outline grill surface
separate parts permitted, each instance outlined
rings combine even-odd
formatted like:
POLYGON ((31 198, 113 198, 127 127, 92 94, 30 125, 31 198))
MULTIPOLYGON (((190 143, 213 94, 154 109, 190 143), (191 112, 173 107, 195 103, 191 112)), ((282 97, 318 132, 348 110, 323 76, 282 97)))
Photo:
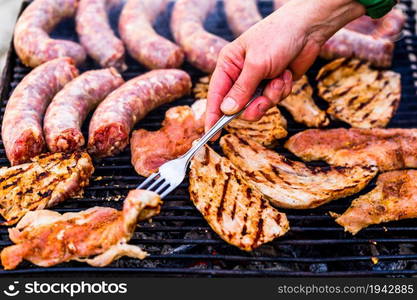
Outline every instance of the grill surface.
MULTIPOLYGON (((0 270, 0 274, 11 274, 43 272, 133 272, 147 276, 281 276, 409 276, 417 274, 417 220, 408 220, 367 228, 354 237, 348 234, 329 217, 328 211, 343 212, 354 197, 336 201, 313 210, 292 211, 286 209, 291 226, 290 232, 284 237, 267 244, 250 253, 243 252, 223 242, 212 231, 190 201, 187 190, 188 183, 184 183, 166 199, 161 214, 153 218, 153 223, 142 223, 130 243, 139 244, 152 255, 144 261, 123 258, 105 268, 93 268, 77 262, 66 263, 50 268, 39 268, 25 261, 16 271, 0 270)), ((128 150, 118 156, 95 161, 96 170, 90 186, 86 188, 84 198, 70 199, 53 209, 62 213, 82 210, 94 206, 108 206, 120 208, 124 196, 142 180, 135 172, 130 163, 130 151, 128 150)), ((414 31, 415 21, 410 1, 402 1, 408 18, 405 37, 398 41, 392 70, 402 74, 402 100, 398 113, 388 127, 417 127, 416 77, 417 63, 414 55, 417 38, 414 31)), ((11 47, 3 78, 1 96, 3 101, 2 112, 12 90, 29 71, 20 61, 11 47)), ((228 29, 220 2, 216 11, 205 24, 209 30, 230 40, 232 36, 228 29)), ((154 130, 159 128, 165 112, 171 105, 166 105, 148 115, 137 127, 154 130)), ((52 35, 59 38, 76 39, 73 21, 66 21, 58 27, 52 35)), ((129 68, 123 75, 128 80, 146 70, 129 58, 128 62, 129 68)), ((168 29, 169 12, 158 21, 157 28, 162 35, 169 36, 168 29)), ((0 227, 0 248, 11 245, 6 228, 0 227)), ((305 129, 302 125, 296 123, 284 112, 289 122, 290 135, 305 129)), ((272 2, 260 2, 260 9, 265 16, 272 11, 272 2)), ((194 81, 204 75, 185 64, 184 69, 190 73, 194 81)), ((312 83, 318 69, 324 62, 318 61, 308 74, 312 83)), ((0 165, 7 166, 8 162, 1 142, 0 147, 0 165)), ((175 101, 174 105, 190 104, 194 99, 187 98, 175 101)), ((97 68, 92 61, 88 61, 83 70, 97 68)), ((117 23, 118 11, 111 15, 113 26, 117 23)), ((278 147, 276 151, 292 157, 289 153, 278 147)), ((375 184, 371 184, 364 192, 369 191, 375 184)), ((344 126, 333 122, 333 127, 344 126)))

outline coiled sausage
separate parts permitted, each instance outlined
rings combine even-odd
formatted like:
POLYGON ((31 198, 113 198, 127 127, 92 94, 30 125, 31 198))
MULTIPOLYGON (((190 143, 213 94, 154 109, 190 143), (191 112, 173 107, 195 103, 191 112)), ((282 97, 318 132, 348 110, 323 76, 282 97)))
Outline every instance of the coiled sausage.
POLYGON ((90 111, 96 107, 108 94, 124 83, 124 81, 119 73, 112 67, 107 69, 95 70, 86 72, 76 78, 65 86, 53 99, 46 112, 44 122, 44 132, 47 145, 50 151, 55 152, 66 152, 79 150, 85 144, 85 140, 81 131, 82 124, 90 111))
POLYGON ((89 140, 88 145, 89 151, 99 157, 111 156, 116 154, 123 150, 127 145, 129 141, 129 135, 134 125, 152 110, 161 105, 172 101, 189 93, 191 88, 191 80, 188 74, 182 70, 172 69, 153 70, 130 80, 113 92, 99 105, 94 114, 90 123, 89 132, 89 140))
POLYGON ((70 81, 78 75, 78 71, 75 67, 71 58, 59 58, 45 63, 31 71, 19 84, 13 92, 7 104, 3 120, 2 129, 2 137, 6 154, 12 165, 16 165, 26 162, 43 151, 45 147, 45 142, 41 126, 43 115, 48 104, 58 91, 62 89, 64 85, 70 81))
POLYGON ((167 0, 129 0, 124 7, 120 17, 119 26, 119 31, 122 38, 125 43, 130 55, 139 62, 150 69, 173 68, 179 67, 183 63, 184 55, 182 49, 172 42, 156 33, 152 26, 159 14, 166 8, 167 0))
POLYGON ((84 46, 88 54, 103 67, 113 67, 120 71, 123 71, 127 68, 124 61, 125 53, 123 42, 117 38, 109 24, 109 19, 107 13, 108 9, 112 4, 111 0, 80 0, 79 7, 76 16, 76 29, 80 39, 81 44, 84 46))
POLYGON ((31 67, 35 67, 43 63, 59 57, 70 57, 78 64, 82 64, 87 56, 82 46, 72 41, 64 40, 50 39, 49 34, 58 23, 63 19, 73 17, 77 8, 78 0, 35 0, 26 8, 18 20, 15 28, 14 37, 14 46, 17 53, 24 64, 31 67))

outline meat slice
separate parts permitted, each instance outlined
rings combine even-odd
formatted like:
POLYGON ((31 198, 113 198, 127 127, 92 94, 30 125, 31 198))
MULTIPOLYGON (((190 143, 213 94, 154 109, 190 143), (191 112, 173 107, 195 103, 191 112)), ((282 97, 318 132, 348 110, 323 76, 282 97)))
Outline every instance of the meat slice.
MULTIPOLYGON (((137 130, 133 132, 131 140, 132 165, 134 166, 137 173, 143 176, 148 176, 157 171, 160 166, 168 161, 176 158, 187 152, 191 147, 193 141, 201 137, 204 132, 204 120, 195 109, 197 109, 201 102, 196 102, 192 107, 186 106, 179 106, 171 108, 166 112, 165 119, 162 124, 162 128, 157 131, 149 131, 142 129, 137 130)), ((205 104, 204 102, 203 112, 205 111, 205 104)))
POLYGON ((243 250, 250 251, 261 245, 285 234, 289 229, 289 224, 285 214, 280 213, 269 204, 267 200, 262 198, 261 194, 250 187, 239 170, 228 160, 220 156, 207 146, 197 153, 191 163, 190 180, 190 197, 194 204, 215 232, 225 241, 243 250))
POLYGON ((369 128, 386 127, 398 108, 401 96, 401 83, 400 74, 390 71, 374 70, 368 64, 355 59, 350 60, 342 58, 328 64, 321 69, 317 77, 318 83, 318 94, 329 103, 329 107, 327 111, 333 118, 341 120, 356 128, 369 128))
MULTIPOLYGON (((166 113, 161 129, 156 131, 148 131, 143 129, 139 129, 133 132, 130 140, 132 157, 132 164, 139 175, 144 176, 148 176, 157 171, 160 166, 166 162, 176 158, 187 152, 191 147, 193 141, 201 137, 204 132, 204 117, 206 105, 206 99, 200 99, 191 106, 179 106, 169 109, 166 113)), ((226 128, 229 132, 235 132, 253 139, 261 143, 269 146, 275 143, 277 139, 287 136, 286 126, 286 122, 279 112, 277 108, 271 108, 259 122, 250 122, 238 119, 232 121, 226 128)))
POLYGON ((409 168, 417 168, 417 129, 351 129, 337 128, 339 129, 321 130, 313 129, 304 131, 295 135, 288 140, 285 147, 296 155, 307 161, 319 160, 323 160, 332 165, 341 166, 374 165, 378 167, 380 171, 385 171, 409 168))
POLYGON ((264 147, 258 143, 250 139, 246 140, 236 135, 225 135, 220 142, 223 151, 233 164, 243 172, 250 185, 261 192, 274 205, 279 207, 295 209, 305 209, 314 208, 334 200, 351 195, 363 189, 377 173, 377 168, 372 166, 336 167, 316 167, 308 166, 300 162, 292 161, 277 153, 264 147))
POLYGON ((56 212, 47 210, 41 210, 29 213, 17 224, 16 228, 9 229, 9 236, 15 245, 7 247, 1 252, 1 262, 6 270, 15 269, 24 259, 42 267, 49 267, 64 262, 75 260, 85 262, 91 266, 100 267, 106 266, 121 256, 128 256, 140 259, 145 258, 148 254, 136 246, 127 244, 135 230, 137 222, 151 217, 159 213, 161 204, 159 196, 152 192, 141 190, 132 190, 128 195, 124 203, 122 211, 107 207, 94 207, 81 212, 60 214, 56 212))
POLYGON ((372 224, 378 224, 386 222, 412 218, 417 218, 417 181, 416 183, 417 174, 417 170, 404 170, 402 171, 393 171, 382 174, 378 177, 377 186, 370 192, 354 200, 349 208, 341 215, 332 213, 332 216, 336 217, 336 222, 345 228, 345 231, 355 234, 372 224))
POLYGON ((293 84, 292 92, 289 96, 280 102, 279 105, 285 107, 291 114, 296 122, 304 124, 309 127, 323 127, 327 126, 330 122, 325 112, 320 109, 316 104, 312 96, 313 94, 313 90, 306 76, 304 76, 293 84))
POLYGON ((32 210, 37 210, 54 206, 68 198, 76 195, 89 183, 89 179, 94 170, 92 161, 88 154, 84 152, 76 152, 71 154, 57 153, 49 155, 44 154, 32 159, 32 162, 8 168, 4 168, 0 169, 0 213, 6 221, 0 225, 10 225, 14 224, 27 213, 32 210))

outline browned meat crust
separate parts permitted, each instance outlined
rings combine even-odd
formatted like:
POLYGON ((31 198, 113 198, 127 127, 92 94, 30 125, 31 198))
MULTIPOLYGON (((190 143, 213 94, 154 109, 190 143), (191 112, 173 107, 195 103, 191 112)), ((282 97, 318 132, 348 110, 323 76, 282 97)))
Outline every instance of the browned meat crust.
POLYGON ((234 135, 227 135, 221 138, 220 143, 224 153, 236 167, 242 171, 249 184, 254 188, 260 191, 275 206, 294 209, 303 209, 314 208, 334 200, 351 195, 363 189, 377 173, 377 167, 314 167, 308 166, 300 162, 292 161, 277 153, 264 147, 254 141, 249 139, 245 140, 241 137, 234 135))
POLYGON ((53 59, 61 57, 70 57, 78 64, 83 63, 86 57, 84 49, 78 44, 74 42, 66 40, 58 40, 50 38, 49 34, 60 21, 74 16, 77 10, 78 0, 35 0, 27 7, 19 18, 16 24, 14 34, 14 47, 19 57, 26 66, 35 67, 53 59))
POLYGON ((148 254, 136 246, 127 244, 135 230, 137 222, 151 217, 159 213, 161 204, 159 196, 152 192, 140 190, 130 191, 124 203, 123 212, 107 207, 96 207, 76 213, 66 213, 62 215, 54 211, 42 210, 29 213, 17 224, 16 228, 9 229, 9 237, 16 245, 6 247, 1 253, 1 262, 6 270, 14 269, 25 259, 39 266, 47 267, 72 260, 82 261, 96 267, 103 267, 122 256, 128 256, 140 259, 145 258, 148 254))
POLYGON ((29 161, 33 157, 42 153, 45 148, 45 142, 42 130, 42 119, 47 106, 57 92, 61 90, 63 86, 78 75, 78 71, 70 58, 59 58, 48 62, 32 70, 18 85, 13 92, 7 104, 3 119, 2 130, 2 138, 7 156, 13 166, 19 164, 29 161))
POLYGON ((204 1, 198 0, 180 0, 175 3, 172 15, 171 24, 172 32, 176 41, 184 51, 189 62, 197 68, 207 73, 211 73, 214 71, 220 51, 228 42, 221 38, 206 31, 203 25, 206 18, 209 13, 214 6, 216 2, 215 0, 208 0, 204 1))
POLYGON ((157 131, 149 131, 142 129, 137 130, 132 133, 131 144, 132 164, 139 175, 148 176, 157 171, 162 164, 168 161, 176 158, 187 152, 191 147, 193 141, 201 137, 204 132, 204 118, 198 118, 194 112, 192 107, 186 106, 178 106, 169 109, 165 115, 165 119, 162 124, 162 128, 157 131))
POLYGON ((104 68, 113 67, 123 72, 127 67, 124 60, 125 56, 125 51, 123 43, 120 39, 117 38, 109 23, 108 12, 113 0, 80 0, 76 16, 76 29, 81 43, 89 55, 104 68))
POLYGON ((89 183, 89 179, 94 170, 92 161, 88 154, 84 152, 78 152, 70 154, 57 153, 49 155, 44 154, 34 158, 32 162, 8 168, 4 168, 0 169, 0 213, 6 221, 1 225, 10 225, 14 224, 28 212, 54 206, 68 198, 76 195, 89 183))
POLYGON ((279 212, 275 209, 255 190, 248 185, 239 170, 232 165, 228 160, 220 156, 206 145, 192 160, 190 176, 190 198, 215 232, 225 241, 243 250, 250 251, 265 243, 285 234, 290 228, 285 214, 279 212))
POLYGON ((136 77, 130 80, 111 93, 97 108, 90 122, 88 147, 90 152, 97 156, 102 157, 114 155, 123 150, 129 144, 129 136, 133 126, 149 113, 150 111, 163 104, 168 103, 189 93, 192 85, 190 77, 187 73, 181 70, 173 69, 162 69, 152 71, 136 77))
POLYGON ((417 170, 406 170, 402 171, 394 171, 385 173, 379 176, 376 188, 370 192, 354 200, 349 208, 341 215, 331 213, 336 218, 336 222, 345 228, 345 230, 353 234, 357 233, 361 230, 373 224, 378 224, 386 222, 417 217, 417 181, 416 183, 417 174, 417 170))
POLYGON ((332 165, 340 166, 371 165, 377 166, 379 170, 384 171, 408 168, 417 168, 417 129, 346 129, 341 128, 337 129, 323 130, 311 129, 297 134, 290 138, 284 146, 298 156, 307 161, 319 160, 323 160, 332 165))
POLYGON ((312 96, 313 94, 313 90, 306 76, 303 76, 300 80, 294 82, 292 92, 289 96, 280 102, 279 105, 285 107, 291 114, 296 122, 304 124, 309 127, 323 127, 327 126, 330 122, 325 112, 323 111, 316 105, 312 96))
POLYGON ((262 19, 262 17, 258 10, 257 4, 257 0, 224 0, 224 7, 227 19, 229 26, 236 37, 240 35, 262 19))
POLYGON ((350 60, 341 58, 323 67, 320 71, 317 77, 318 83, 318 94, 329 103, 329 107, 327 111, 333 118, 341 120, 356 128, 373 128, 386 127, 398 108, 401 96, 401 85, 400 74, 390 71, 383 71, 370 68, 369 63, 365 63, 355 59, 350 60))
POLYGON ((172 42, 156 33, 152 26, 159 14, 166 8, 167 0, 129 0, 125 5, 121 14, 119 22, 119 31, 122 38, 125 43, 130 55, 142 64, 151 69, 172 68, 176 68, 182 65, 184 58, 184 54, 181 48, 172 42))
POLYGON ((45 137, 49 150, 53 152, 68 151, 74 151, 79 150, 84 146, 85 142, 81 129, 82 124, 90 111, 94 109, 109 93, 124 83, 124 81, 119 73, 113 68, 99 70, 87 71, 67 84, 60 92, 58 92, 47 109, 44 120, 44 129, 45 137))

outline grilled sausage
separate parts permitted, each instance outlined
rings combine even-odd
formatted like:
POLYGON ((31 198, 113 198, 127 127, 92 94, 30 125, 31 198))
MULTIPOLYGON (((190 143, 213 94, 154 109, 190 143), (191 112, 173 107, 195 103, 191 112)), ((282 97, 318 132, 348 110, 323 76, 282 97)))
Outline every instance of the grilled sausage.
POLYGON ((58 40, 50 38, 49 34, 58 23, 63 19, 73 17, 76 11, 78 0, 35 0, 27 7, 18 20, 15 28, 14 37, 14 46, 17 53, 24 64, 31 67, 35 67, 43 63, 59 57, 71 57, 77 64, 81 64, 85 60, 86 56, 84 49, 77 43, 65 40, 58 40))
POLYGON ((183 63, 184 55, 182 49, 170 41, 156 33, 152 26, 159 14, 166 8, 167 0, 129 0, 124 7, 120 17, 119 26, 119 31, 122 38, 125 43, 129 53, 136 60, 150 69, 173 68, 179 67, 183 63))
POLYGON ((103 67, 114 67, 120 71, 124 71, 127 68, 124 61, 125 51, 122 41, 116 37, 110 26, 107 11, 111 0, 80 0, 79 8, 78 8, 76 16, 76 30, 80 39, 81 44, 83 45, 89 55, 103 67))
POLYGON ((262 19, 257 7, 257 0, 246 0, 244 1, 240 0, 224 0, 224 7, 228 23, 230 28, 236 37, 240 35, 247 30, 252 26, 262 19))
POLYGON ((203 26, 204 21, 208 14, 215 4, 215 0, 208 0, 204 1, 196 0, 180 0, 175 3, 172 15, 171 24, 171 28, 176 42, 181 46, 185 53, 188 61, 197 68, 205 72, 210 73, 214 71, 220 50, 227 44, 227 41, 206 31, 203 26))
POLYGON ((152 71, 132 79, 114 91, 99 105, 94 114, 90 123, 89 132, 89 151, 99 157, 111 156, 120 152, 127 146, 129 139, 129 135, 134 125, 152 110, 161 105, 172 101, 189 93, 191 88, 191 80, 189 76, 186 72, 175 69, 163 69, 152 71))
POLYGON ((71 58, 59 58, 43 64, 30 72, 19 84, 13 92, 7 104, 3 120, 2 129, 2 137, 6 154, 12 165, 16 165, 26 162, 43 151, 45 146, 41 123, 46 107, 58 91, 62 89, 65 84, 70 81, 78 75, 78 71, 75 67, 71 58))
POLYGON ((46 142, 50 151, 55 152, 65 152, 79 150, 85 143, 81 128, 82 124, 90 111, 96 107, 108 94, 124 83, 124 81, 118 72, 112 67, 107 69, 89 71, 81 75, 66 85, 53 99, 47 110, 44 121, 44 130, 46 142))

